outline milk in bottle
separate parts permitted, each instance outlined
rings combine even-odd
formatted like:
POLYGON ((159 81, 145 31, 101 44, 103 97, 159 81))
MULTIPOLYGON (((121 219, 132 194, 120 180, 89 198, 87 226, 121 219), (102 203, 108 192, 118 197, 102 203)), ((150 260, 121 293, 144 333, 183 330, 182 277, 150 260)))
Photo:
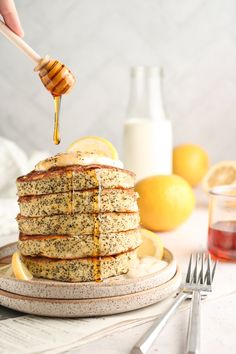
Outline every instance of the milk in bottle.
POLYGON ((167 120, 163 104, 161 85, 161 70, 157 67, 135 67, 131 69, 131 81, 130 96, 127 113, 127 117, 125 122, 123 135, 124 161, 126 168, 135 172, 137 181, 152 175, 167 175, 172 173, 172 128, 170 120, 167 120))

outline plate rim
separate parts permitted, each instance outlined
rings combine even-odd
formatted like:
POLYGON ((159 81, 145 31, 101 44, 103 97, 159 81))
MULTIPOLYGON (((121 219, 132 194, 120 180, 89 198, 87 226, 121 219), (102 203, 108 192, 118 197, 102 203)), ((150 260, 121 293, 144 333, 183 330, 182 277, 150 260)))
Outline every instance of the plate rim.
POLYGON ((180 268, 177 267, 176 275, 167 282, 161 285, 158 292, 158 287, 151 288, 141 292, 113 297, 91 299, 47 299, 24 296, 7 292, 8 291, 0 290, 0 305, 25 313, 33 315, 60 318, 69 318, 92 317, 111 315, 137 310, 157 303, 165 299, 175 293, 178 289, 181 283, 182 278, 180 268))

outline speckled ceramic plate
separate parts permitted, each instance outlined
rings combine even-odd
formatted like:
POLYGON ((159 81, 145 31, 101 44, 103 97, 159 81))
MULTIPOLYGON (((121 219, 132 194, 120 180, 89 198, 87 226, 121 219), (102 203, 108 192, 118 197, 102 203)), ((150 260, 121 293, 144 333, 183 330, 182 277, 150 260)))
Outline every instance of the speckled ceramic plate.
POLYGON ((35 315, 55 317, 86 317, 110 315, 134 310, 148 306, 158 302, 173 294, 178 288, 181 281, 181 276, 178 268, 173 278, 161 285, 150 289, 133 294, 118 296, 98 298, 96 299, 75 299, 71 300, 61 299, 46 299, 33 297, 29 297, 10 293, 6 291, 0 290, 0 305, 19 311, 35 315))
MULTIPOLYGON (((94 282, 72 283, 63 282, 40 279, 35 278, 31 281, 26 281, 18 280, 12 277, 0 276, 0 289, 12 293, 24 296, 34 297, 48 299, 84 299, 105 298, 133 294, 138 293, 150 289, 156 288, 172 279, 176 272, 176 263, 171 252, 165 248, 163 259, 169 264, 166 267, 159 271, 148 275, 137 278, 128 278, 124 275, 107 279, 102 282, 94 282)), ((16 243, 12 243, 0 248, 0 263, 4 264, 10 263, 12 254, 16 249, 16 243)))

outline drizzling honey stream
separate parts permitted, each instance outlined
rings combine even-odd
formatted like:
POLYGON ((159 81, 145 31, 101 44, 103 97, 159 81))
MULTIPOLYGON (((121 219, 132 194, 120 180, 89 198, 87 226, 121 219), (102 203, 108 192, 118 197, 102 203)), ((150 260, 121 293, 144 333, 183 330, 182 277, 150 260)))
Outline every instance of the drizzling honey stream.
POLYGON ((60 139, 59 122, 60 108, 61 100, 61 96, 54 96, 54 108, 55 112, 54 121, 54 126, 53 141, 55 145, 58 145, 60 143, 60 139))

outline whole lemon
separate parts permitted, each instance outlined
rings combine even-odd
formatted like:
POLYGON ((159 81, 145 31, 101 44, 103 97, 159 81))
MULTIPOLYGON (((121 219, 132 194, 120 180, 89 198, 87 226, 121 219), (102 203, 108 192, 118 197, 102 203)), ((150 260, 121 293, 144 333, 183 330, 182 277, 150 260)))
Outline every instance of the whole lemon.
POLYGON ((191 187, 186 180, 179 176, 173 175, 164 176, 160 175, 161 176, 154 176, 146 178, 137 183, 136 188, 135 188, 139 195, 138 203, 140 212, 141 222, 143 227, 156 231, 167 231, 175 228, 184 222, 190 215, 194 207, 195 201, 194 195, 191 187))
POLYGON ((178 146, 174 148, 173 153, 173 173, 178 175, 184 178, 189 182, 191 186, 195 186, 200 183, 203 178, 208 170, 209 164, 208 156, 205 150, 200 147, 200 146, 192 144, 184 144, 178 146))

